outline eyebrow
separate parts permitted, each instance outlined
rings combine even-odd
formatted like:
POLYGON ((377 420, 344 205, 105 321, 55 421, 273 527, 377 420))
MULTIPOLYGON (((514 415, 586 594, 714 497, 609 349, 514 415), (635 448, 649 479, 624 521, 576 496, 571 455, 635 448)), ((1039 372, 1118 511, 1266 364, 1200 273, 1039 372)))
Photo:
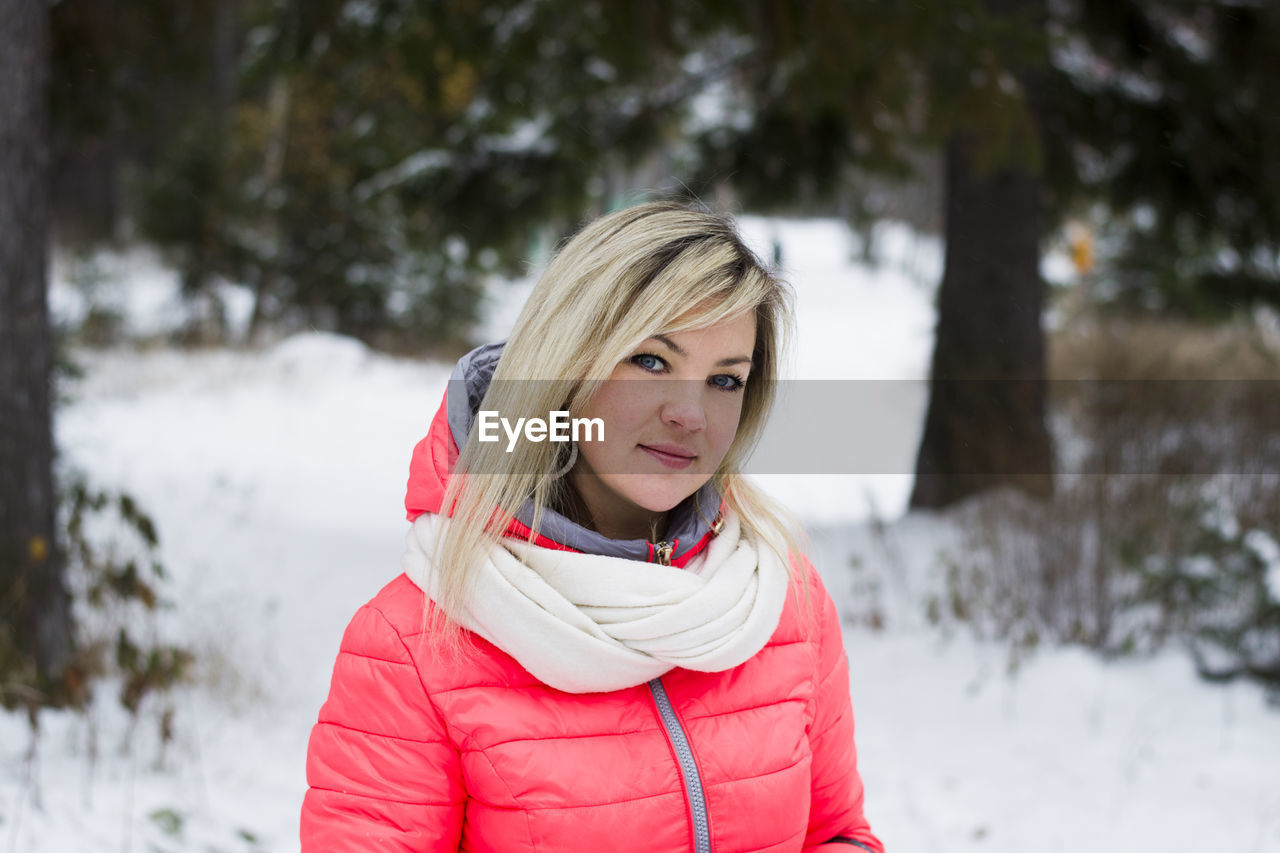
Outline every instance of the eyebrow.
MULTIPOLYGON (((677 354, 683 356, 687 356, 687 352, 665 335, 657 334, 651 338, 661 342, 677 354)), ((753 361, 750 357, 740 356, 722 359, 716 362, 716 366, 726 367, 744 363, 749 364, 753 361)))

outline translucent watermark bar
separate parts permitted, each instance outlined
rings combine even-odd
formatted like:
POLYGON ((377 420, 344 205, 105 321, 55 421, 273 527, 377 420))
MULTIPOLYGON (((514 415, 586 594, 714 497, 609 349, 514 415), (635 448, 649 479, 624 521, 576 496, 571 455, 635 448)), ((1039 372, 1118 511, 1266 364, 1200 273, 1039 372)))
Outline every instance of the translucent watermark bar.
MULTIPOLYGON (((574 419, 592 417, 591 442, 612 452, 592 454, 600 473, 691 473, 704 467, 720 450, 749 399, 772 391, 774 407, 743 470, 759 475, 912 475, 930 402, 930 383, 922 380, 788 380, 739 388, 718 374, 705 380, 643 379, 604 381, 593 399, 610 401, 606 411, 571 399, 573 383, 548 380, 509 380, 491 384, 481 400, 474 386, 451 398, 469 400, 471 416, 450 412, 455 435, 480 428, 473 411, 485 410, 491 444, 507 457, 476 474, 518 470, 526 457, 547 457, 532 446, 571 433, 574 419), (542 400, 540 410, 517 411, 518 405, 542 400)), ((947 404, 934 414, 948 436, 950 473, 973 474, 1280 474, 1280 380, 1102 380, 1038 381, 1020 380, 950 380, 939 383, 937 398, 947 404), (1054 451, 1046 463, 1024 449, 1028 427, 1035 429, 1037 411, 1043 411, 1054 451)))

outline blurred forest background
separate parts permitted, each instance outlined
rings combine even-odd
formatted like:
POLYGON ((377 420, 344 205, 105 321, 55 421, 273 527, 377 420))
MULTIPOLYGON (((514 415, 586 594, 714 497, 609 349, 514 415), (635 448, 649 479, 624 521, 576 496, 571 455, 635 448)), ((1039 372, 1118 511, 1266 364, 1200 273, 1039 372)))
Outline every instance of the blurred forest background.
MULTIPOLYGON (((54 488, 49 389, 56 354, 45 305, 48 249, 87 255, 102 246, 157 246, 179 273, 191 316, 173 344, 254 346, 303 329, 331 330, 397 353, 447 358, 470 345, 485 281, 522 274, 585 219, 643 198, 680 196, 739 211, 839 218, 858 230, 892 218, 945 241, 930 395, 911 506, 937 510, 1004 486, 1037 499, 983 504, 973 552, 987 557, 951 567, 951 587, 931 603, 931 618, 972 623, 1019 646, 1076 642, 1112 655, 1186 641, 1206 676, 1280 682, 1280 509, 1276 321, 1280 297, 1280 10, 1273 3, 1226 0, 957 0, 931 3, 848 1, 372 0, 0 0, 0 608, 0 668, 7 707, 76 703, 92 670, 73 638, 66 565, 98 566, 98 596, 152 597, 145 570, 97 559, 67 519, 109 501, 88 489, 54 488), (1040 269, 1050 246, 1071 252, 1078 282, 1050 293, 1040 269), (253 302, 247 330, 232 333, 219 283, 247 285, 253 302), (1055 418, 1070 424, 1085 459, 1066 460, 1053 441, 1055 418)), ((142 692, 182 676, 182 650, 141 647, 123 632, 110 653, 142 692)), ((69 347, 116 343, 120 318, 98 311, 63 335, 69 347)), ((125 517, 155 543, 149 518, 131 503, 125 517)))

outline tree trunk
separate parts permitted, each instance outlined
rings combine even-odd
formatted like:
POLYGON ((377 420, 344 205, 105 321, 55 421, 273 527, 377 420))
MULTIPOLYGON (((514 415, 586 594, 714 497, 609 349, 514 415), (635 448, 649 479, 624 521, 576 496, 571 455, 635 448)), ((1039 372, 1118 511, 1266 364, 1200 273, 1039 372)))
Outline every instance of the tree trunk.
MULTIPOLYGON (((1011 486, 1038 497, 1049 497, 1053 488, 1053 451, 1046 423, 1045 339, 1041 323, 1046 287, 1038 271, 1043 220, 1042 183, 1032 157, 1011 157, 989 166, 988 151, 1005 149, 1013 137, 989 137, 984 134, 1003 132, 981 120, 953 130, 947 141, 945 159, 945 269, 938 296, 938 316, 931 370, 930 399, 916 467, 916 478, 910 502, 912 508, 940 508, 994 487, 1011 486)), ((1004 57, 1022 94, 1026 117, 1037 129, 1043 127, 1044 66, 1048 63, 1047 42, 1040 41, 1039 67, 1020 49, 1004 57)), ((1026 25, 1025 36, 1043 35, 1048 17, 1046 0, 982 0, 990 20, 1026 25)))
POLYGON ((32 663, 44 683, 60 674, 71 653, 71 627, 68 599, 62 576, 62 561, 55 534, 55 502, 50 388, 52 357, 46 293, 48 217, 46 175, 48 148, 47 126, 48 6, 43 0, 0 0, 0 618, 0 650, 32 663))
POLYGON ((1046 425, 1045 343, 1041 320, 1045 286, 1039 274, 1039 244, 1042 223, 1040 185, 1037 175, 1016 166, 983 173, 975 164, 976 139, 955 133, 946 147, 946 231, 945 270, 938 296, 938 318, 931 372, 931 393, 917 464, 911 507, 940 508, 987 489, 1007 484, 1040 497, 1052 493, 1052 448, 1046 425))
POLYGON ((273 195, 282 191, 284 165, 287 152, 291 87, 288 73, 281 68, 273 75, 268 95, 268 135, 261 182, 265 190, 264 197, 268 199, 268 212, 264 230, 264 239, 274 247, 274 253, 254 281, 252 310, 245 339, 250 342, 257 339, 264 316, 264 302, 274 290, 283 251, 282 225, 279 211, 271 208, 270 200, 273 195))
POLYGON ((92 2, 66 2, 46 4, 50 10, 52 94, 54 103, 62 103, 61 121, 55 120, 49 131, 49 181, 51 238, 58 243, 79 248, 123 237, 122 167, 128 158, 122 144, 120 98, 114 96, 116 55, 112 47, 121 41, 118 22, 127 19, 115 0, 96 0, 92 2))

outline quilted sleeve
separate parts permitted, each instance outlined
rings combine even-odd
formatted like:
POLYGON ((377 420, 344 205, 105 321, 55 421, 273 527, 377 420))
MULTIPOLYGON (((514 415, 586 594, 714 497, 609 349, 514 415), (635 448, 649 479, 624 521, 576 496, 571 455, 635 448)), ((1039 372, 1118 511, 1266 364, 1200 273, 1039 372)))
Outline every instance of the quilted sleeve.
POLYGON ((815 630, 819 638, 818 681, 811 707, 811 718, 808 734, 813 755, 810 818, 804 846, 804 851, 857 851, 862 849, 882 853, 885 848, 872 832, 863 811, 863 784, 858 771, 848 665, 838 615, 833 603, 813 568, 809 567, 815 630))
POLYGON ((459 755, 447 736, 445 725, 426 690, 406 644, 382 613, 368 604, 358 612, 346 630, 334 668, 329 694, 310 736, 306 766, 308 786, 301 813, 302 853, 365 850, 400 851, 458 851, 465 801, 459 755))

